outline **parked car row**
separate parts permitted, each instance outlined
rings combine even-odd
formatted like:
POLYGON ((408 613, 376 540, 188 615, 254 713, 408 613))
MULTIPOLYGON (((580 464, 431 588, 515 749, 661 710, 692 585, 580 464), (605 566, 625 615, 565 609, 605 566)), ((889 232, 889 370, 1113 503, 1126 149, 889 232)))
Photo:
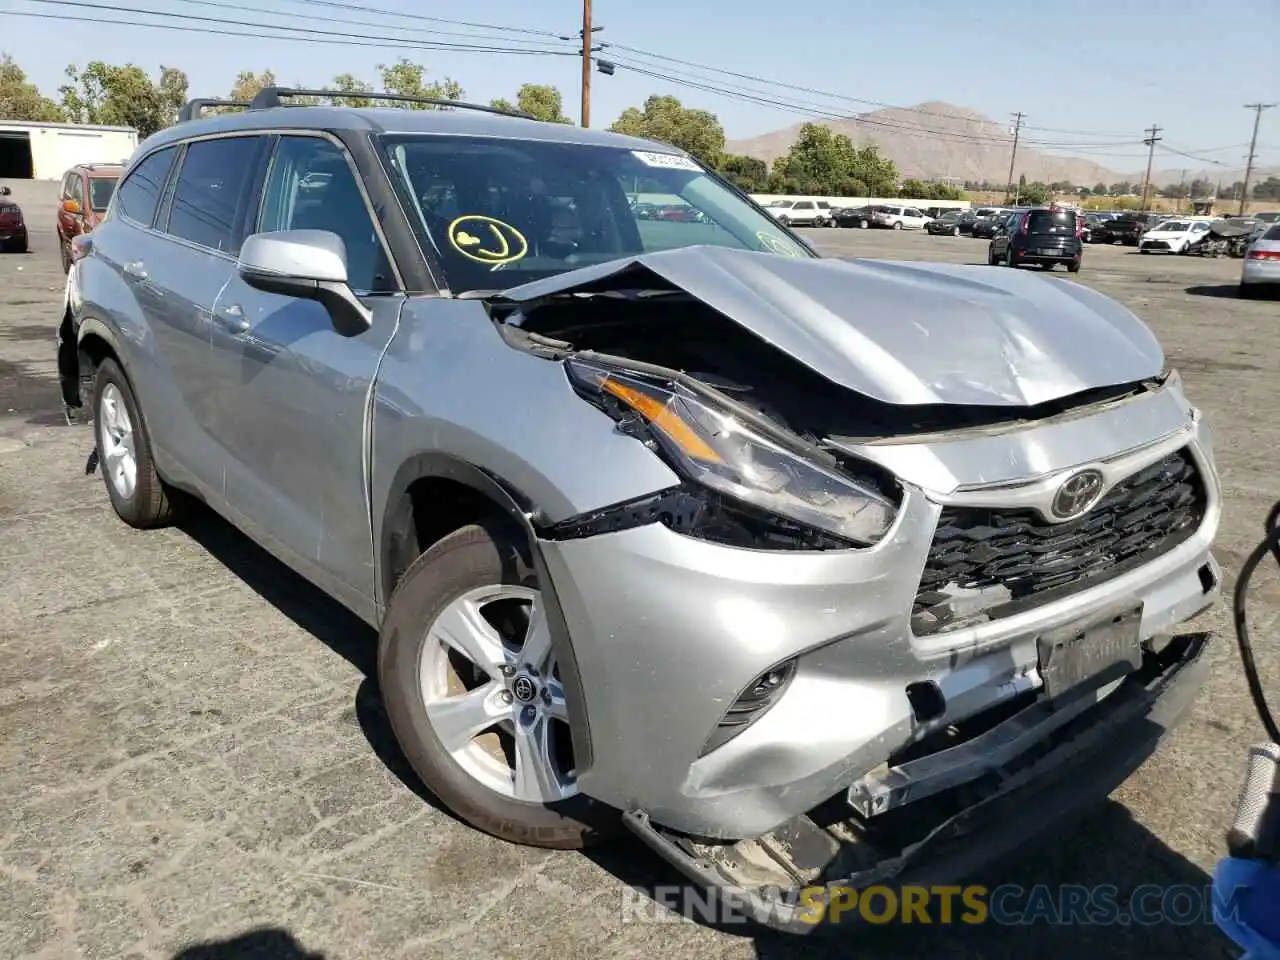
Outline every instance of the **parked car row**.
MULTIPOLYGON (((64 174, 60 186, 55 228, 64 272, 68 272, 71 261, 71 244, 76 237, 90 233, 104 219, 117 182, 124 169, 122 164, 83 164, 72 167, 64 174)), ((12 192, 9 186, 0 186, 0 251, 25 253, 29 248, 29 230, 21 207, 10 199, 12 192)))
POLYGON ((8 186, 0 186, 0 252, 14 252, 25 253, 28 248, 28 233, 22 209, 19 205, 8 199, 12 194, 8 186))

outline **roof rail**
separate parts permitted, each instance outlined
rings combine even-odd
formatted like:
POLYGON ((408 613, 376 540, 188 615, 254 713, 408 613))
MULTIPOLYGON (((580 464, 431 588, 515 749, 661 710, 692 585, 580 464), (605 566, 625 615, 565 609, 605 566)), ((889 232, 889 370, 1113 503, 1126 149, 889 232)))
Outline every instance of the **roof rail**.
POLYGON ((240 101, 206 98, 189 100, 179 111, 178 122, 183 122, 198 119, 206 108, 227 106, 232 107, 249 108, 251 104, 247 101, 240 101))
POLYGON ((287 106, 281 98, 302 96, 341 99, 350 99, 354 98, 425 104, 451 108, 470 110, 500 115, 514 116, 534 120, 534 116, 524 111, 510 110, 466 102, 439 98, 363 91, 315 90, 274 87, 265 87, 256 94, 249 106, 249 110, 256 110, 287 106))

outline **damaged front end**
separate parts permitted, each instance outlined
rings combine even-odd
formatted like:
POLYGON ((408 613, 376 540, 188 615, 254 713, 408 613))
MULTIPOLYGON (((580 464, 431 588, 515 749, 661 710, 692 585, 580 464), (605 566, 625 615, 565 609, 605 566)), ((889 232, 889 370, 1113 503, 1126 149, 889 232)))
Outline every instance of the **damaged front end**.
POLYGON ((538 537, 572 637, 597 751, 578 779, 583 792, 626 811, 629 826, 689 875, 757 918, 790 929, 804 929, 824 896, 790 904, 777 890, 957 878, 977 856, 1002 853, 1085 799, 1103 795, 1140 763, 1200 685, 1204 638, 1180 635, 1179 625, 1214 601, 1221 573, 1208 553, 1221 510, 1208 432, 1143 324, 1117 304, 1074 284, 975 268, 807 261, 696 247, 573 272, 495 295, 488 306, 512 345, 562 361, 572 389, 670 467, 681 483, 633 500, 542 525, 538 537), (1041 818, 1008 812, 1030 802, 1047 811, 1041 818))

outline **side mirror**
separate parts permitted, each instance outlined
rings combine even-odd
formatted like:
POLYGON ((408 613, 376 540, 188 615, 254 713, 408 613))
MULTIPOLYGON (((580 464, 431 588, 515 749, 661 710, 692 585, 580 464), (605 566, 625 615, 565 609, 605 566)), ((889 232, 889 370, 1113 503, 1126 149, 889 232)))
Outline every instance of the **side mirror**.
POLYGON ((336 332, 351 338, 367 331, 372 326, 372 314, 356 297, 348 285, 345 245, 340 237, 330 231, 296 230, 254 234, 245 239, 238 259, 238 273, 248 285, 262 291, 317 301, 327 309, 336 332))
POLYGON ((7 186, 0 186, 0 196, 9 196, 11 193, 11 189, 7 186))
POLYGON ((73 215, 80 215, 82 211, 79 203, 73 199, 68 199, 62 202, 62 210, 67 213, 73 215))

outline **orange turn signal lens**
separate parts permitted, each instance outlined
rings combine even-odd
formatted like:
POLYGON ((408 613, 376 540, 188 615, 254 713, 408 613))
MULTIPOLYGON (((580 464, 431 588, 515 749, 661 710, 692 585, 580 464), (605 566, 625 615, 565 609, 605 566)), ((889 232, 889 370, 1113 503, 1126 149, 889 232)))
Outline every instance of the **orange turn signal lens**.
POLYGON ((635 410, 672 440, 684 454, 695 460, 714 463, 723 462, 723 458, 667 404, 641 391, 620 382, 611 377, 605 377, 601 383, 601 387, 635 410))

